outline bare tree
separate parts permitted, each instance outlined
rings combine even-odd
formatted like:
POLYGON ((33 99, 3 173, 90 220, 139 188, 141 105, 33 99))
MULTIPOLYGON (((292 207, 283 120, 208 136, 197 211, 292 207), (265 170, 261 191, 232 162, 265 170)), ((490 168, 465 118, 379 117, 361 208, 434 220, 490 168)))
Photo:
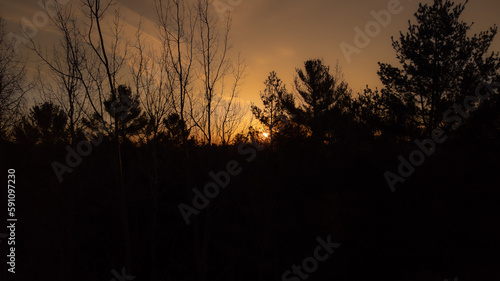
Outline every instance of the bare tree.
POLYGON ((174 88, 174 82, 171 78, 171 68, 165 67, 169 63, 165 61, 166 57, 158 54, 150 44, 144 37, 140 22, 136 35, 135 45, 132 45, 133 53, 130 60, 130 68, 136 92, 139 96, 140 100, 149 119, 148 132, 147 137, 150 136, 155 140, 162 128, 163 120, 172 110, 172 100, 174 88))
POLYGON ((6 39, 5 32, 5 24, 0 16, 0 139, 7 136, 8 132, 13 125, 22 107, 23 101, 23 96, 32 85, 25 85, 25 72, 26 62, 18 59, 15 50, 14 42, 6 39))
MULTIPOLYGON (((86 100, 86 96, 82 90, 82 78, 79 71, 86 57, 82 39, 79 35, 80 31, 77 26, 76 20, 71 9, 71 4, 63 8, 56 3, 55 13, 48 13, 50 19, 62 36, 62 38, 58 46, 54 45, 51 54, 43 51, 42 47, 30 39, 31 44, 30 49, 35 52, 38 57, 49 70, 49 75, 55 83, 51 84, 46 82, 45 76, 39 75, 39 79, 41 90, 48 96, 49 100, 56 99, 68 117, 70 135, 72 144, 76 139, 76 133, 80 122, 83 116, 86 100), (56 94, 55 98, 52 94, 56 94)), ((44 0, 43 5, 47 10, 47 4, 44 0)))
POLYGON ((158 26, 162 43, 162 52, 164 68, 169 79, 175 82, 178 93, 173 96, 173 103, 175 111, 179 114, 181 121, 184 122, 185 118, 186 105, 189 93, 189 88, 192 82, 193 76, 194 46, 195 30, 197 19, 197 15, 194 11, 190 1, 174 0, 157 0, 156 3, 157 14, 159 22, 158 26))
MULTIPOLYGON (((41 3, 53 25, 59 33, 61 38, 59 42, 53 45, 50 51, 35 42, 32 38, 28 36, 30 43, 29 47, 36 55, 42 64, 43 72, 39 69, 38 82, 40 92, 44 94, 44 100, 50 102, 56 100, 67 118, 70 140, 73 145, 77 142, 77 132, 83 132, 83 116, 86 112, 87 93, 82 82, 86 82, 86 76, 82 76, 81 70, 84 66, 87 58, 86 51, 76 18, 73 13, 72 4, 60 5, 54 1, 42 1, 41 3)), ((61 212, 69 223, 64 225, 58 240, 61 247, 65 249, 61 254, 61 266, 60 271, 61 279, 67 279, 71 276, 72 260, 66 256, 72 257, 75 252, 74 230, 75 200, 77 191, 71 189, 68 194, 69 198, 60 202, 61 212)))
POLYGON ((198 0, 199 34, 199 52, 200 56, 199 60, 201 68, 200 78, 202 83, 202 91, 204 99, 204 107, 205 111, 204 116, 203 123, 198 125, 198 127, 204 135, 207 143, 212 145, 212 116, 217 109, 214 102, 218 92, 221 97, 223 93, 223 80, 230 70, 230 62, 228 58, 229 42, 229 36, 231 25, 231 18, 229 14, 224 23, 224 27, 222 31, 219 30, 220 21, 218 17, 214 15, 210 12, 211 0, 198 0))
MULTIPOLYGON (((113 5, 113 1, 105 2, 101 0, 81 0, 83 8, 88 20, 88 27, 85 41, 92 50, 98 61, 105 71, 107 82, 111 96, 114 101, 118 101, 117 82, 117 75, 123 65, 126 56, 126 52, 120 53, 119 44, 121 42, 122 26, 119 13, 116 9, 111 32, 113 35, 113 40, 108 46, 106 43, 102 26, 106 12, 113 5)), ((120 142, 120 124, 119 118, 114 118, 114 136, 116 148, 118 177, 118 181, 120 188, 120 210, 123 228, 125 247, 125 254, 126 274, 129 276, 132 263, 132 259, 130 231, 126 197, 127 191, 123 178, 122 160, 120 142)), ((92 69, 88 68, 89 72, 92 69)))
MULTIPOLYGON (((110 93, 117 100, 117 75, 123 68, 127 53, 126 48, 120 49, 120 42, 122 41, 123 25, 120 18, 120 14, 118 10, 114 10, 114 17, 109 31, 112 35, 111 42, 107 44, 102 24, 106 22, 104 18, 107 11, 114 5, 114 1, 90 0, 82 0, 84 11, 88 19, 87 28, 84 37, 86 44, 90 47, 95 58, 88 58, 85 70, 92 79, 95 89, 99 94, 98 98, 101 105, 106 97, 104 93, 110 93), (101 80, 105 77, 106 83, 101 80)), ((115 131, 118 126, 119 120, 115 118, 115 131)), ((104 119, 101 107, 98 111, 104 119)))
POLYGON ((243 104, 236 100, 239 90, 242 85, 242 81, 245 77, 245 72, 246 66, 244 62, 239 59, 237 64, 233 68, 233 78, 234 78, 228 97, 222 97, 222 99, 219 110, 217 112, 216 129, 217 137, 219 138, 219 142, 223 145, 229 144, 239 128, 240 129, 244 117, 247 111, 243 104))
MULTIPOLYGON (((151 214, 150 233, 151 265, 150 270, 151 276, 151 280, 157 280, 157 258, 159 214, 159 167, 161 160, 158 154, 158 139, 160 133, 166 129, 164 120, 174 111, 175 103, 173 99, 176 85, 178 81, 187 81, 178 77, 178 73, 172 66, 172 57, 166 55, 170 51, 167 43, 163 40, 162 49, 158 52, 152 47, 150 42, 146 40, 142 30, 142 19, 137 30, 135 43, 132 46, 132 53, 130 63, 131 72, 135 87, 136 92, 140 95, 140 99, 149 120, 145 136, 146 147, 150 153, 151 157, 146 164, 149 168, 151 179, 149 182, 152 210, 151 214)), ((181 102, 181 108, 185 105, 181 102)), ((180 71, 183 76, 185 72, 180 71)), ((182 91, 181 96, 186 92, 182 91)))

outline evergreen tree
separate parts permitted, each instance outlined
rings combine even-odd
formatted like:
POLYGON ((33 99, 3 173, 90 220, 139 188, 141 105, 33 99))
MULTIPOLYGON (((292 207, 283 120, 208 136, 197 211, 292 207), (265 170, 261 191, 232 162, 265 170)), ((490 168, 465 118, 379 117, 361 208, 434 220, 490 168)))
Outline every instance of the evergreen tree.
POLYGON ((21 122, 14 127, 14 134, 17 142, 35 145, 49 145, 65 143, 69 141, 68 137, 67 124, 68 117, 60 107, 49 102, 46 102, 42 104, 33 106, 30 110, 28 117, 23 117, 21 122))
POLYGON ((171 113, 168 117, 163 119, 163 122, 166 128, 166 132, 165 136, 167 142, 174 146, 180 146, 188 139, 190 132, 187 128, 186 122, 181 119, 180 115, 176 113, 171 113))
POLYGON ((264 105, 264 109, 258 108, 255 104, 251 107, 253 115, 265 126, 269 132, 271 144, 273 143, 275 132, 279 132, 287 122, 288 118, 285 114, 285 107, 286 99, 290 97, 290 94, 288 94, 285 86, 277 76, 276 72, 272 71, 265 82, 264 81, 265 88, 264 92, 261 92, 261 99, 264 105))
POLYGON ((140 134, 144 128, 146 128, 148 121, 146 114, 142 112, 138 95, 133 95, 130 87, 123 85, 118 85, 118 96, 111 95, 104 103, 106 111, 113 119, 118 119, 118 134, 123 140, 127 140, 130 137, 140 134))
POLYGON ((351 92, 348 87, 348 84, 343 80, 340 68, 337 64, 335 76, 330 73, 330 68, 324 65, 322 61, 318 59, 314 60, 309 60, 305 62, 305 71, 297 69, 297 76, 295 79, 295 87, 303 102, 297 107, 292 99, 288 102, 284 102, 290 114, 294 116, 294 121, 300 124, 307 125, 310 129, 314 138, 323 139, 334 131, 335 118, 342 116, 349 107, 350 103, 350 96, 351 92))
POLYGON ((485 79, 497 75, 500 63, 498 53, 487 54, 497 30, 496 26, 469 38, 467 34, 473 24, 467 24, 460 19, 467 3, 458 5, 448 0, 435 0, 432 5, 420 4, 416 15, 416 24, 409 23, 409 28, 406 34, 400 33, 400 40, 391 40, 402 68, 395 67, 386 63, 379 63, 380 69, 378 73, 385 87, 381 92, 381 98, 387 109, 386 116, 393 116, 398 124, 408 132, 417 129, 425 129, 427 134, 437 127, 442 120, 442 114, 456 102, 461 103, 466 95, 473 93, 479 82, 478 77, 485 79))

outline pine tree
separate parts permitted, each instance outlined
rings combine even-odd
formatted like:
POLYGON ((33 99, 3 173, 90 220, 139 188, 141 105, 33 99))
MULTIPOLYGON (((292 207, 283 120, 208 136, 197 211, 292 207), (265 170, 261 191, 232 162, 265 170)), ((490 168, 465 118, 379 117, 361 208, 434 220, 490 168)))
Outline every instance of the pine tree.
POLYGON ((336 65, 336 74, 332 75, 329 67, 324 65, 321 59, 309 60, 304 63, 305 71, 297 69, 297 76, 295 79, 295 87, 303 102, 297 106, 293 104, 287 103, 287 108, 291 114, 295 116, 294 121, 306 125, 310 128, 313 137, 317 139, 324 139, 328 132, 333 130, 335 120, 331 120, 336 117, 340 117, 349 106, 351 92, 347 84, 343 79, 340 66, 336 65))
POLYGON ((118 133, 122 140, 126 140, 130 137, 141 133, 141 129, 146 128, 148 121, 146 114, 142 112, 138 95, 133 95, 130 87, 123 85, 118 85, 118 96, 112 95, 104 102, 105 108, 106 110, 113 119, 118 119, 118 133))
POLYGON ((284 101, 288 95, 285 85, 277 76, 276 72, 272 71, 265 82, 264 81, 265 88, 264 92, 261 92, 261 99, 264 105, 263 110, 254 105, 251 107, 253 115, 265 126, 269 132, 271 145, 273 142, 275 133, 280 131, 281 128, 286 124, 287 118, 285 114, 285 103, 284 101))
POLYGON ((406 34, 401 33, 398 42, 392 38, 392 46, 396 50, 398 59, 402 67, 398 68, 386 63, 379 63, 380 68, 378 73, 385 87, 381 92, 387 110, 386 115, 399 117, 397 121, 401 127, 406 127, 407 131, 422 129, 428 134, 440 124, 443 112, 455 102, 462 102, 465 96, 471 94, 479 83, 478 77, 488 78, 497 74, 500 61, 497 53, 486 54, 497 32, 497 26, 470 38, 467 34, 473 24, 467 24, 460 19, 467 3, 457 5, 449 0, 435 0, 432 5, 420 4, 418 10, 415 14, 417 24, 409 23, 409 28, 406 34))

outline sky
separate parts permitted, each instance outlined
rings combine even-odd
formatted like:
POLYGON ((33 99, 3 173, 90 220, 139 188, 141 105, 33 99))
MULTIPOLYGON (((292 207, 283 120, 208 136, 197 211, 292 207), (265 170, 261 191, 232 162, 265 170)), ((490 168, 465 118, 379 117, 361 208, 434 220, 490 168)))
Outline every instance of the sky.
MULTIPOLYGON (((391 36, 398 37, 400 31, 406 32, 409 20, 416 22, 413 15, 417 10, 419 1, 411 0, 364 0, 342 1, 320 0, 219 0, 219 9, 231 9, 233 23, 231 32, 232 56, 239 54, 245 59, 247 66, 247 76, 239 97, 243 100, 260 104, 259 92, 263 90, 263 83, 271 71, 275 71, 291 91, 296 68, 302 68, 305 61, 309 59, 322 58, 326 64, 333 68, 337 61, 343 69, 345 79, 355 92, 361 92, 367 84, 370 88, 382 87, 377 75, 378 66, 376 62, 387 62, 396 64, 395 53, 391 45, 391 36), (355 46, 356 27, 364 31, 367 25, 372 25, 370 40, 348 59, 341 49, 341 44, 355 46), (373 24, 375 20, 373 13, 391 13, 391 18, 376 30, 373 24)), ((125 31, 132 35, 140 18, 144 18, 144 30, 155 38, 156 13, 153 0, 137 1, 129 0, 117 0, 126 23, 125 31)), ((467 22, 475 22, 471 33, 477 33, 499 23, 500 1, 484 0, 470 0, 462 18, 467 22)), ((38 4, 39 0, 0 0, 0 13, 7 23, 8 30, 19 32, 19 23, 23 17, 30 19, 41 9, 38 4)), ((37 36, 37 40, 50 42, 56 35, 52 33, 50 27, 45 27, 37 36)), ((500 51, 500 39, 496 38, 490 51, 500 51)), ((78 4, 78 0, 58 0, 72 4, 78 4)), ((433 1, 421 1, 426 4, 433 1)))

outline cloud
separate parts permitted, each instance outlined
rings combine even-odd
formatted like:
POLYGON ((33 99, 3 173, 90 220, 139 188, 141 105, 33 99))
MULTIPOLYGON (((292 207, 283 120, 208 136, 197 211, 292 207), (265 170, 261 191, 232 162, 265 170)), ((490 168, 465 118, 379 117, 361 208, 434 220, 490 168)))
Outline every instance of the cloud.
POLYGON ((289 47, 279 47, 277 51, 278 54, 283 57, 292 57, 296 55, 296 53, 294 49, 289 47))

